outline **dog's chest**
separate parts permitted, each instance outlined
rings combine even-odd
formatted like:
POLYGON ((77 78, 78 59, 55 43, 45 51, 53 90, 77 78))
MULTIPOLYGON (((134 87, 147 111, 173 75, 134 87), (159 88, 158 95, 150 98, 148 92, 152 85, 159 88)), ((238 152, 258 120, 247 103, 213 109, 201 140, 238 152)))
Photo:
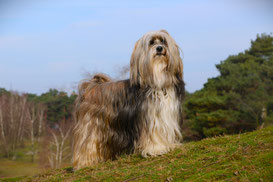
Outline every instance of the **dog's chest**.
POLYGON ((148 102, 148 112, 147 112, 150 124, 156 127, 168 129, 170 129, 176 125, 177 125, 179 118, 179 101, 173 88, 169 88, 169 89, 157 91, 152 91, 149 97, 148 102))

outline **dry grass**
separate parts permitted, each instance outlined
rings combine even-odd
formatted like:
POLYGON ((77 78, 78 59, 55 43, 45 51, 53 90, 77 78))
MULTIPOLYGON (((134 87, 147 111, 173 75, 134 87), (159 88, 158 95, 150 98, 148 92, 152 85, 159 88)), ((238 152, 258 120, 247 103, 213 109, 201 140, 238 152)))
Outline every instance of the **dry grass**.
POLYGON ((43 172, 43 171, 37 163, 26 162, 22 161, 14 161, 3 159, 1 159, 0 162, 0 178, 6 177, 10 177, 26 175, 32 175, 43 172))

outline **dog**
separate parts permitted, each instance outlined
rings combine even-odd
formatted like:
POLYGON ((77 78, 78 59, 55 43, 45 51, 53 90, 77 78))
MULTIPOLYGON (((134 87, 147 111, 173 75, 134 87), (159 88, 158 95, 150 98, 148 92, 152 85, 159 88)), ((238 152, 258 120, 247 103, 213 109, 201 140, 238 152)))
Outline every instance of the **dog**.
POLYGON ((180 54, 180 49, 174 40, 166 30, 160 30, 147 33, 136 42, 130 61, 130 79, 118 81, 113 81, 107 76, 103 74, 94 75, 91 79, 83 81, 79 86, 79 94, 76 100, 76 117, 77 123, 74 130, 73 155, 73 163, 74 169, 78 169, 111 159, 116 159, 120 154, 139 153, 144 157, 151 156, 156 156, 164 154, 171 150, 181 142, 182 138, 181 130, 182 118, 182 103, 184 99, 185 91, 185 85, 183 79, 183 66, 180 54))

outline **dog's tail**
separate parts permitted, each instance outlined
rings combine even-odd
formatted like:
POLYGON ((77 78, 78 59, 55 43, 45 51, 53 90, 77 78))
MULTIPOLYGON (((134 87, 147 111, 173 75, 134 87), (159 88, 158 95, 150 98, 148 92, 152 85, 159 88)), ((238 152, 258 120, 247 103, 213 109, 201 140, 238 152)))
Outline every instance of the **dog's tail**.
POLYGON ((87 92, 85 91, 89 91, 95 86, 103 83, 112 81, 107 75, 101 74, 97 74, 93 76, 92 75, 91 79, 87 79, 82 81, 79 85, 78 92, 80 97, 81 96, 82 96, 87 92))
POLYGON ((92 91, 91 90, 98 85, 99 85, 106 82, 110 82, 112 81, 111 78, 106 75, 102 74, 97 74, 93 76, 89 79, 86 79, 82 81, 79 85, 78 90, 78 96, 75 102, 76 107, 75 110, 76 122, 78 119, 79 113, 81 109, 82 103, 84 102, 88 102, 88 99, 92 93, 92 91))
POLYGON ((102 74, 97 74, 92 77, 90 78, 92 79, 85 80, 81 83, 79 87, 79 91, 84 90, 88 87, 91 87, 89 86, 93 87, 95 85, 101 84, 105 82, 109 82, 111 81, 110 77, 106 76, 108 75, 102 74))
POLYGON ((93 76, 93 78, 89 81, 96 83, 96 84, 100 84, 105 82, 109 82, 112 81, 111 78, 104 74, 97 74, 93 76))

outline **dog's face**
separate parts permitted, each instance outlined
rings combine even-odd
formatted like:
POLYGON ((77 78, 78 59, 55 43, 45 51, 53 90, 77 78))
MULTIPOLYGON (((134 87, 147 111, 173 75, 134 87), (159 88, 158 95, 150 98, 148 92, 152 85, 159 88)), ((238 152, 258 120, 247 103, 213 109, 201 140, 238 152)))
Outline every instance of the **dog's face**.
POLYGON ((148 86, 157 89, 161 89, 169 86, 175 83, 177 79, 182 79, 182 72, 183 68, 182 61, 181 56, 180 58, 179 48, 172 37, 164 30, 160 30, 162 31, 149 32, 144 35, 141 39, 137 41, 133 52, 131 57, 130 70, 130 80, 132 84, 138 84, 141 86, 148 86))

